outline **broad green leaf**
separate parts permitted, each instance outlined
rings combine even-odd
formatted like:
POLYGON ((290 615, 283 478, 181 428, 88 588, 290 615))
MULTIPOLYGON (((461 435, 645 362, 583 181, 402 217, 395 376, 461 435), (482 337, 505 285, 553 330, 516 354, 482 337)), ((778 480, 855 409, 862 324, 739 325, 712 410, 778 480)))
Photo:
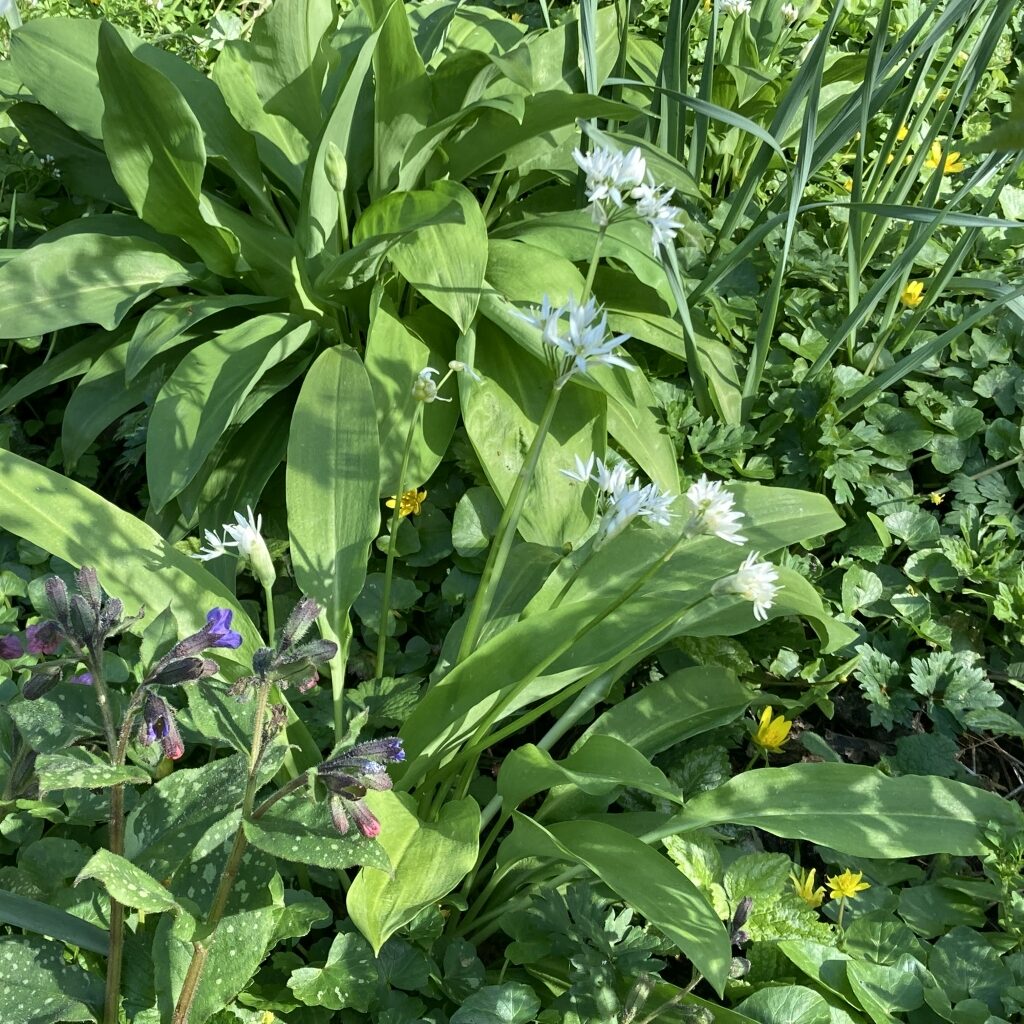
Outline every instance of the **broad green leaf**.
POLYGON ((238 829, 238 811, 245 786, 246 765, 243 757, 235 756, 192 769, 178 769, 148 789, 127 817, 125 835, 125 857, 157 878, 166 878, 184 861, 219 847, 238 829))
POLYGON ((387 254, 397 241, 418 230, 434 224, 447 223, 461 224, 464 220, 461 208, 448 197, 437 191, 420 190, 390 193, 370 205, 356 224, 352 236, 352 247, 328 263, 316 280, 316 288, 329 293, 340 290, 349 290, 373 278, 387 254))
POLYGON ((112 331, 135 304, 158 289, 189 283, 194 273, 154 243, 134 236, 79 233, 41 242, 0 266, 0 339, 24 338, 79 324, 94 323, 112 331))
POLYGON ((75 884, 86 878, 94 878, 102 882, 112 898, 124 905, 137 908, 147 913, 178 912, 180 907, 170 892, 149 874, 126 859, 105 849, 100 849, 93 856, 79 874, 75 884))
POLYGON ((511 982, 498 985, 485 986, 465 997, 451 1018, 451 1024, 525 1024, 536 1019, 541 1003, 531 987, 521 982, 511 982))
POLYGON ((151 780, 149 773, 135 766, 114 767, 107 762, 81 748, 75 747, 63 753, 43 754, 37 759, 36 768, 41 791, 48 792, 64 789, 96 789, 124 783, 139 783, 148 784, 151 780))
POLYGON ((727 978, 731 957, 729 938, 717 915, 693 884, 667 859, 650 846, 625 832, 604 823, 592 821, 562 822, 548 829, 517 813, 517 827, 523 827, 534 841, 539 854, 583 865, 593 872, 631 907, 650 921, 678 946, 720 994, 727 978))
POLYGON ((374 954, 366 940, 361 935, 349 933, 335 936, 323 967, 305 967, 294 970, 288 980, 288 986, 300 1002, 308 1006, 322 1006, 329 1010, 351 1009, 365 1014, 376 999, 380 979, 374 954))
MULTIPOLYGON (((212 938, 207 938, 208 955, 190 1016, 190 1024, 203 1024, 237 996, 250 980, 271 949, 283 908, 282 888, 271 858, 249 847, 245 853, 224 914, 212 938)), ((163 1019, 168 1020, 194 952, 193 940, 201 925, 186 912, 161 916, 152 943, 155 994, 163 1019)), ((231 847, 228 836, 220 833, 216 844, 196 852, 170 879, 171 891, 182 906, 195 906, 201 913, 200 921, 208 912, 231 847)))
POLYGON ((244 664, 259 640, 252 622, 234 606, 234 596, 194 559, 176 550, 146 524, 103 499, 85 487, 11 453, 0 450, 0 526, 54 554, 72 565, 94 565, 106 592, 121 599, 129 610, 147 607, 150 618, 169 604, 183 638, 202 627, 207 611, 216 606, 234 608, 233 627, 243 634, 244 646, 236 651, 220 650, 219 657, 244 664))
POLYGON ((380 473, 374 399, 365 367, 355 350, 344 345, 324 350, 307 373, 292 416, 287 459, 287 505, 293 569, 302 593, 320 600, 336 632, 363 584, 369 547, 378 532, 380 520, 378 494, 380 473))
MULTIPOLYGON (((387 301, 381 301, 373 311, 366 344, 366 368, 373 391, 376 421, 380 439, 380 496, 385 497, 395 494, 409 428, 416 406, 411 394, 414 381, 424 367, 445 367, 455 356, 454 332, 449 322, 438 314, 428 317, 429 307, 414 318, 400 319, 387 301)), ((435 402, 425 407, 415 427, 410 455, 403 486, 405 490, 420 486, 431 476, 448 450, 459 415, 458 387, 450 380, 442 397, 452 397, 452 402, 435 402)))
POLYGON ((341 836, 334 827, 325 805, 298 798, 284 800, 259 820, 245 822, 245 832, 250 843, 260 849, 284 860, 338 870, 357 865, 368 865, 386 872, 389 868, 388 856, 378 842, 364 837, 354 829, 347 835, 341 836))
POLYGON ((202 197, 202 184, 206 163, 206 153, 200 125, 176 87, 157 71, 134 57, 111 25, 100 24, 97 70, 105 107, 102 120, 104 146, 114 174, 139 217, 158 230, 184 239, 216 274, 233 274, 238 246, 231 234, 213 223, 213 213, 202 197))
MULTIPOLYGON (((375 91, 373 135, 374 139, 374 163, 369 185, 371 198, 383 196, 396 186, 402 159, 416 133, 429 122, 431 111, 431 91, 423 61, 416 48, 411 32, 406 4, 383 0, 362 0, 362 5, 368 15, 373 29, 379 31, 379 40, 374 52, 373 66, 375 91)), ((462 180, 463 175, 457 175, 453 180, 462 180)))
POLYGON ((65 467, 73 467, 102 431, 130 410, 144 401, 150 381, 144 379, 126 387, 124 381, 128 342, 124 342, 103 352, 81 380, 66 405, 62 426, 61 445, 65 467))
POLYGON ((628 786, 660 797, 672 803, 682 803, 681 798, 661 772, 633 747, 611 736, 596 735, 587 740, 564 760, 557 762, 545 751, 532 744, 522 745, 504 759, 498 779, 498 793, 503 797, 504 811, 509 812, 530 796, 556 786, 570 785, 592 795, 605 795, 622 786, 628 786))
POLYGON ((63 945, 58 942, 31 937, 0 935, 0 1019, 13 1024, 63 1024, 67 1022, 93 1021, 97 1019, 91 1007, 100 1007, 103 1001, 103 981, 98 975, 88 974, 78 965, 65 963, 63 945))
POLYGON ((183 358, 155 401, 149 425, 146 464, 153 506, 160 509, 194 477, 263 374, 296 351, 316 333, 314 324, 280 314, 267 314, 245 322, 194 349, 183 358))
POLYGON ((109 944, 107 932, 93 924, 43 902, 10 892, 0 890, 0 921, 11 926, 38 933, 105 956, 109 944))
POLYGON ((644 686, 637 692, 615 704, 598 718, 583 734, 576 747, 589 737, 602 735, 614 737, 650 757, 684 740, 733 721, 743 713, 750 704, 752 693, 730 670, 718 667, 696 667, 680 670, 644 686))
POLYGON ((392 792, 367 794, 366 801, 381 822, 381 832, 378 838, 392 864, 392 873, 365 866, 352 884, 347 897, 347 909, 350 917, 377 953, 386 940, 424 908, 436 903, 453 890, 475 864, 478 848, 480 813, 477 803, 470 798, 449 802, 442 807, 437 822, 427 823, 418 820, 403 798, 392 792))
MULTIPOLYGON (((329 153, 336 152, 350 165, 356 157, 356 141, 361 133, 356 128, 357 115, 361 112, 358 100, 367 83, 371 62, 378 40, 379 32, 372 32, 361 43, 358 53, 350 68, 344 85, 338 92, 333 109, 324 124, 318 140, 314 156, 306 164, 296 237, 306 257, 314 257, 323 251, 330 241, 337 242, 341 209, 338 192, 329 177, 326 168, 329 153)), ((351 166, 346 166, 348 175, 362 181, 351 166)), ((350 186, 342 193, 355 195, 356 189, 350 186)))
POLYGON ((246 295, 197 296, 190 295, 165 300, 152 307, 141 316, 130 340, 125 369, 125 379, 129 382, 137 376, 151 360, 171 348, 189 341, 188 329, 225 310, 270 302, 266 296, 246 295))
POLYGON ((752 826, 785 838, 797 838, 827 846, 855 857, 894 858, 940 853, 973 856, 985 849, 982 832, 985 822, 998 821, 1009 827, 1021 827, 1021 809, 997 795, 957 782, 930 776, 889 777, 874 768, 832 763, 808 763, 745 772, 717 789, 694 797, 672 823, 673 833, 725 822, 752 826))
POLYGON ((431 186, 431 190, 447 198, 462 211, 462 223, 445 223, 423 227, 408 238, 399 241, 389 252, 389 258, 400 274, 430 302, 447 314, 463 332, 467 331, 476 313, 488 259, 487 228, 477 200, 466 188, 456 182, 440 181, 431 186))
MULTIPOLYGON (((552 369, 506 339, 491 323, 479 323, 473 365, 484 381, 460 386, 466 430, 489 483, 504 504, 508 500, 533 439, 553 385, 552 369)), ((605 432, 605 401, 597 391, 569 386, 563 390, 529 490, 519 530, 525 540, 558 548, 578 540, 590 525, 593 513, 593 494, 565 476, 563 470, 573 468, 576 456, 585 461, 593 451, 603 455, 605 432)))
POLYGON ((117 335, 96 331, 88 338, 56 353, 48 360, 35 367, 13 382, 0 396, 0 409, 7 409, 44 388, 86 373, 106 350, 117 343, 117 335))
POLYGON ((831 1018, 828 1004, 820 994, 811 989, 797 985, 784 985, 776 987, 766 987, 756 992, 738 1005, 737 1010, 759 1024, 830 1024, 831 1018))

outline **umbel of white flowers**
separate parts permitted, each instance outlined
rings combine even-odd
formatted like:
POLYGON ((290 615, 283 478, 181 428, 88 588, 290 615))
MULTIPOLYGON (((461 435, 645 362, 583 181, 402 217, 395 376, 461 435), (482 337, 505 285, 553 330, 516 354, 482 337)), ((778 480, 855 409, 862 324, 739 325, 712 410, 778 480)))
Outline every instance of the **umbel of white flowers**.
POLYGON ((765 622, 779 588, 777 584, 778 573, 774 565, 769 562, 761 560, 758 552, 751 552, 740 566, 736 573, 717 581, 712 588, 712 595, 735 594, 752 603, 754 618, 765 622))
POLYGON ((210 530, 205 530, 204 535, 207 543, 193 557, 206 561, 228 554, 235 554, 248 561, 253 571, 264 587, 271 588, 276 578, 272 559, 261 533, 262 516, 255 516, 251 507, 247 507, 247 517, 235 511, 235 524, 222 524, 223 537, 210 530))
POLYGON ((553 306, 548 296, 544 294, 541 307, 534 307, 526 312, 516 312, 519 317, 540 330, 542 339, 555 350, 559 373, 554 386, 560 390, 576 373, 585 374, 592 365, 613 365, 632 370, 634 366, 615 354, 614 349, 629 339, 629 335, 610 336, 606 314, 593 297, 581 305, 572 294, 564 306, 553 306))
POLYGON ((745 543, 747 538, 739 533, 739 524, 744 514, 734 508, 734 497, 725 488, 721 481, 710 481, 704 474, 685 492, 685 498, 691 509, 691 514, 686 529, 688 535, 711 534, 721 539, 737 545, 745 543))
POLYGON ((636 518, 642 518, 663 526, 669 525, 672 514, 670 510, 674 495, 662 493, 655 483, 644 485, 632 479, 633 471, 623 460, 611 467, 592 454, 585 462, 576 455, 574 470, 562 470, 563 474, 580 483, 595 483, 598 493, 598 508, 601 518, 594 540, 595 551, 618 535, 636 518))
POLYGON ((573 158, 586 176, 586 192, 595 222, 605 227, 620 214, 627 214, 630 210, 647 223, 652 233, 652 248, 656 258, 661 247, 671 243, 682 226, 678 221, 681 211, 670 203, 675 189, 666 189, 655 184, 653 177, 647 170, 646 161, 637 146, 624 153, 605 147, 599 146, 586 155, 578 148, 573 151, 573 158))

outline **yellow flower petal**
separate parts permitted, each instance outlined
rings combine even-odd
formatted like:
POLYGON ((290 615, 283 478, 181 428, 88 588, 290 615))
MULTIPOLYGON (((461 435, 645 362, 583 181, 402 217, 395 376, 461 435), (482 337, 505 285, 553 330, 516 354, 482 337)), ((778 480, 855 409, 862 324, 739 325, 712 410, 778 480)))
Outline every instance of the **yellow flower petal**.
POLYGON ((923 282, 917 281, 912 281, 907 283, 900 296, 900 301, 906 308, 915 308, 919 306, 923 300, 924 287, 923 282))
POLYGON ((814 908, 820 907, 825 895, 825 890, 823 886, 814 887, 816 869, 812 869, 799 874, 791 873, 789 877, 792 882, 795 892, 809 907, 814 908))
POLYGON ((845 898, 850 899, 854 898, 861 892, 870 888, 870 884, 862 881, 862 872, 853 872, 847 868, 842 874, 834 876, 828 876, 826 880, 831 898, 836 899, 845 898))
MULTIPOLYGON (((403 493, 398 504, 399 517, 403 518, 410 515, 415 515, 421 512, 422 505, 427 496, 427 490, 418 491, 414 488, 403 493)), ((392 496, 385 503, 387 507, 394 509, 396 505, 396 497, 392 496)))
POLYGON ((774 717, 772 706, 768 706, 762 711, 757 728, 752 735, 753 743, 767 752, 780 753, 792 727, 792 722, 786 719, 781 715, 774 717))

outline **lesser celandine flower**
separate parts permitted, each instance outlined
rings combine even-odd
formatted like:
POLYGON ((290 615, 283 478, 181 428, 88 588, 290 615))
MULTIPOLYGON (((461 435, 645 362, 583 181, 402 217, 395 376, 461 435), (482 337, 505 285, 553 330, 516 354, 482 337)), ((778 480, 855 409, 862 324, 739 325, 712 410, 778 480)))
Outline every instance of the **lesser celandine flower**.
POLYGON ((861 872, 853 872, 847 868, 842 874, 826 877, 826 883, 829 888, 829 895, 834 899, 851 899, 857 897, 859 893, 870 888, 869 883, 861 881, 863 876, 861 872))
POLYGON ((901 124, 896 133, 896 140, 902 142, 909 136, 909 130, 905 124, 901 124))
POLYGON ((930 170, 941 168, 943 174, 952 174, 965 170, 965 165, 960 158, 962 154, 958 151, 944 152, 942 145, 936 140, 931 145, 928 156, 924 162, 924 167, 930 170))
POLYGON ((909 281, 900 294, 900 302, 907 308, 915 308, 919 306, 923 300, 924 288, 923 282, 917 281, 909 281))
POLYGON ((403 518, 410 515, 418 515, 421 511, 422 505, 427 496, 428 491, 413 488, 404 492, 396 503, 396 497, 389 498, 385 503, 387 507, 394 509, 397 502, 399 511, 399 517, 403 518))
POLYGON ((812 868, 805 872, 791 873, 789 876, 796 894, 811 908, 819 908, 824 900, 825 890, 823 886, 815 886, 816 869, 812 868))
POLYGON ((759 553, 751 552, 735 573, 716 582, 711 590, 714 595, 729 593, 735 594, 752 603, 754 617, 764 622, 778 592, 778 574, 773 564, 760 560, 759 553))
POLYGON ((789 737, 793 722, 781 716, 773 716, 773 709, 770 705, 763 709, 756 729, 752 735, 752 742, 766 752, 775 753, 781 753, 783 745, 789 737))
POLYGON ((691 508, 690 520, 687 524, 687 533, 691 535, 711 534, 736 545, 746 543, 746 538, 739 533, 739 524, 744 514, 734 509, 734 497, 725 488, 721 481, 710 481, 705 474, 685 491, 685 497, 691 508))
POLYGON ((586 373, 594 365, 613 365, 632 370, 633 366, 622 358, 614 354, 614 349, 628 339, 628 335, 611 336, 605 313, 593 297, 581 305, 572 294, 564 306, 553 306, 546 294, 540 306, 518 313, 519 317, 539 329, 543 340, 555 350, 559 373, 554 385, 558 389, 562 388, 576 373, 586 373))

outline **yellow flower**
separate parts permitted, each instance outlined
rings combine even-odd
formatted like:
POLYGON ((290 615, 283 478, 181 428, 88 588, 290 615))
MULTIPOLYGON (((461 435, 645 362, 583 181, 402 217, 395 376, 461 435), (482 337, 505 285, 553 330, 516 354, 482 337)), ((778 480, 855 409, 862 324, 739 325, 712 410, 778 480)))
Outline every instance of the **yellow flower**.
POLYGON ((932 504, 937 506, 943 503, 945 496, 945 492, 940 491, 938 492, 933 492, 929 495, 929 499, 932 503, 932 504))
POLYGON ((768 705, 762 712, 758 726, 752 737, 754 744, 766 751, 772 753, 780 753, 789 735, 792 725, 792 721, 786 720, 782 715, 772 718, 773 709, 768 705))
MULTIPOLYGON (((421 512, 422 505, 427 496, 427 490, 418 491, 414 488, 403 493, 399 505, 399 518, 411 515, 415 515, 421 512)), ((396 500, 393 496, 386 501, 386 506, 393 509, 396 504, 396 500)))
POLYGON ((913 309, 918 307, 923 300, 924 287, 923 282, 917 281, 911 281, 907 283, 900 296, 900 301, 905 307, 913 309))
POLYGON ((905 140, 909 134, 909 130, 905 124, 901 124, 897 131, 896 136, 897 141, 901 142, 905 140))
POLYGON ((825 890, 822 886, 814 887, 816 869, 812 868, 805 872, 791 873, 790 878, 796 893, 809 907, 814 908, 820 907, 824 898, 825 890))
POLYGON ((924 163, 925 168, 932 170, 941 167, 943 174, 951 174, 959 172, 965 169, 965 164, 960 160, 961 155, 959 151, 951 151, 944 154, 942 147, 938 141, 934 141, 930 148, 929 154, 924 163))
POLYGON ((847 869, 842 874, 835 876, 827 876, 826 881, 829 888, 829 894, 832 899, 849 898, 854 898, 861 892, 870 888, 869 883, 862 881, 862 872, 855 873, 847 869))
POLYGON ((852 178, 847 177, 843 184, 844 189, 848 192, 852 193, 854 184, 852 178))

